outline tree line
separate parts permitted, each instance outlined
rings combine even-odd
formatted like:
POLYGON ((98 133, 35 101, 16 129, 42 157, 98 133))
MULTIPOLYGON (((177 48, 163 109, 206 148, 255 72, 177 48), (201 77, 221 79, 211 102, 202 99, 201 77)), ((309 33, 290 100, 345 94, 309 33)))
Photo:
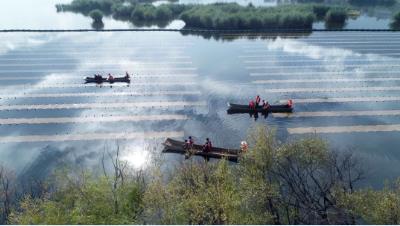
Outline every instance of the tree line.
POLYGON ((251 146, 249 152, 242 155, 238 164, 231 164, 224 160, 213 162, 189 160, 169 171, 162 171, 162 162, 158 162, 146 172, 129 170, 127 163, 120 160, 118 148, 116 153, 104 153, 98 172, 59 167, 47 181, 38 182, 34 193, 30 192, 20 193, 11 173, 1 167, 0 172, 0 207, 2 223, 19 224, 355 224, 359 223, 378 224, 400 224, 400 183, 396 182, 389 184, 382 190, 374 190, 366 188, 358 188, 358 183, 366 177, 361 162, 351 153, 332 151, 324 141, 314 137, 282 143, 276 140, 274 132, 263 127, 252 129, 248 139, 251 146), (106 169, 107 161, 111 167, 106 169))
POLYGON ((324 20, 328 23, 345 24, 347 17, 347 7, 331 6, 320 4, 283 5, 275 7, 254 7, 251 3, 247 6, 243 6, 233 3, 197 4, 162 4, 158 6, 154 6, 151 1, 125 0, 75 0, 68 4, 60 4, 56 5, 57 11, 70 11, 90 15, 93 10, 100 11, 107 16, 111 16, 115 19, 129 21, 137 25, 160 24, 165 24, 174 19, 180 19, 184 21, 187 28, 226 29, 311 29, 314 21, 324 20))

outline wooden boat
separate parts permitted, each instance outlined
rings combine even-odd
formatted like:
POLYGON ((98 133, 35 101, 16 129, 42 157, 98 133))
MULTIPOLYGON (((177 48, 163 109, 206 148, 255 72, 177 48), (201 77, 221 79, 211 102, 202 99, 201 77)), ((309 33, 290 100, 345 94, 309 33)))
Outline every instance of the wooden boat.
POLYGON ((86 83, 99 83, 97 84, 103 83, 107 83, 105 82, 111 83, 115 83, 119 82, 130 83, 130 78, 122 77, 117 77, 112 80, 108 80, 108 79, 103 77, 98 79, 99 78, 90 77, 86 77, 85 80, 86 83))
POLYGON ((240 151, 241 150, 231 149, 227 149, 215 147, 214 146, 210 152, 204 152, 203 150, 203 146, 194 144, 192 148, 188 150, 184 148, 185 143, 181 141, 173 140, 175 139, 168 138, 163 144, 164 146, 163 153, 174 153, 186 155, 195 155, 204 157, 205 159, 214 158, 220 159, 223 158, 233 162, 237 162, 240 151))
POLYGON ((229 108, 227 111, 228 114, 232 114, 249 113, 264 113, 262 114, 271 113, 291 113, 293 112, 293 108, 286 104, 280 105, 269 105, 271 106, 267 109, 265 109, 261 106, 257 107, 258 108, 252 109, 248 106, 250 105, 244 105, 229 103, 229 108))

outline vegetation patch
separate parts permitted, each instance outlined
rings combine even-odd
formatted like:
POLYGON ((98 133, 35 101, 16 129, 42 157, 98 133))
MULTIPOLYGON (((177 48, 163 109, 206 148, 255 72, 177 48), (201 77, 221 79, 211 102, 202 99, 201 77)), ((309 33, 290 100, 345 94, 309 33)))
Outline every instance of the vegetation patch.
POLYGON ((21 193, 21 186, 17 183, 12 173, 0 167, 0 197, 7 197, 0 200, 0 215, 2 223, 23 224, 198 224, 357 224, 400 224, 399 208, 400 192, 399 182, 392 183, 382 190, 362 189, 358 188, 358 182, 365 177, 364 170, 357 158, 351 153, 331 151, 324 141, 314 137, 282 143, 275 139, 274 132, 263 127, 253 128, 249 138, 250 150, 241 156, 238 164, 229 164, 224 159, 213 163, 187 160, 171 171, 162 171, 161 163, 157 163, 145 173, 141 171, 132 171, 125 162, 119 159, 118 150, 115 154, 103 155, 98 171, 81 171, 79 166, 74 169, 60 168, 45 181, 36 181, 33 185, 35 193, 30 193, 31 189, 21 193))
POLYGON ((182 4, 163 4, 156 6, 149 1, 121 0, 75 0, 70 4, 62 4, 56 5, 58 11, 69 11, 81 13, 87 15, 93 10, 98 10, 102 11, 104 15, 112 15, 114 19, 129 21, 136 25, 165 24, 175 19, 181 19, 186 23, 186 28, 203 29, 230 29, 234 30, 243 29, 311 29, 314 22, 318 20, 325 20, 330 23, 344 24, 347 18, 347 9, 342 7, 337 7, 320 4, 285 5, 274 7, 255 7, 250 4, 247 6, 242 6, 235 3, 228 3, 202 4, 196 5, 190 4, 186 5, 182 4))

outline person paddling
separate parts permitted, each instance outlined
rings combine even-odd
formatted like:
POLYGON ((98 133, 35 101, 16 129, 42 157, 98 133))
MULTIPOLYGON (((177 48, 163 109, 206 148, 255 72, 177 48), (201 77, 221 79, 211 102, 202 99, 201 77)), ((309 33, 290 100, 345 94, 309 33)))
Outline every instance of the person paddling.
POLYGON ((289 108, 292 108, 293 106, 293 101, 290 99, 289 99, 287 104, 289 108))
POLYGON ((252 99, 249 103, 249 108, 251 109, 255 109, 255 104, 253 100, 252 99))
POLYGON ((194 142, 194 141, 191 135, 190 137, 189 135, 188 140, 188 146, 189 148, 193 148, 194 142))
POLYGON ((108 81, 113 81, 114 79, 114 78, 109 72, 108 77, 108 81))
POLYGON ((212 148, 212 144, 209 138, 206 138, 206 142, 203 147, 203 151, 206 152, 211 152, 212 148))
POLYGON ((259 107, 259 105, 261 101, 261 99, 259 95, 257 95, 255 101, 255 106, 258 107, 259 107))
POLYGON ((269 110, 270 105, 268 101, 265 102, 263 99, 263 109, 267 110, 268 108, 269 110))

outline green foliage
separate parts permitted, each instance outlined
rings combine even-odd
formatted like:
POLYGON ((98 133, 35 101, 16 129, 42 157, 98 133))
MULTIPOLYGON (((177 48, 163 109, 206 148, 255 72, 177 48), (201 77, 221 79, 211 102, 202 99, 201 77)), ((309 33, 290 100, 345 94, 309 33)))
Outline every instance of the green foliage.
MULTIPOLYGON (((15 224, 136 224, 140 223, 157 224, 355 224, 359 218, 368 223, 377 224, 400 224, 400 182, 379 191, 369 189, 363 190, 354 190, 355 184, 362 178, 359 169, 351 154, 338 154, 329 150, 328 145, 320 139, 313 137, 282 143, 276 140, 274 132, 263 127, 251 128, 247 141, 251 144, 249 151, 241 156, 238 164, 230 164, 226 161, 206 162, 187 161, 172 171, 160 172, 160 166, 155 169, 146 180, 139 180, 131 175, 109 177, 105 176, 93 176, 88 173, 73 175, 68 172, 62 172, 54 179, 52 192, 43 197, 33 198, 28 196, 21 200, 18 207, 11 213, 9 222, 15 224)), ((123 168, 123 164, 119 163, 115 165, 123 168)))
POLYGON ((349 0, 349 2, 351 5, 360 6, 392 6, 396 4, 398 2, 395 0, 349 0))
POLYGON ((147 190, 145 196, 145 203, 146 217, 149 219, 155 219, 155 224, 234 224, 238 222, 240 198, 237 189, 235 178, 231 168, 228 166, 226 161, 221 161, 217 164, 186 164, 176 170, 171 181, 166 184, 162 183, 162 178, 156 178, 147 190))
POLYGON ((302 29, 310 29, 315 18, 310 6, 282 6, 267 8, 269 7, 261 7, 257 8, 250 6, 246 7, 233 3, 226 4, 216 3, 217 4, 203 5, 197 5, 183 12, 180 17, 186 24, 187 27, 215 29, 287 29, 291 28, 302 29))
POLYGON ((84 175, 78 179, 74 179, 64 174, 58 179, 56 191, 44 198, 39 198, 35 199, 28 197, 24 198, 20 204, 20 211, 15 211, 11 214, 10 223, 17 224, 133 224, 138 222, 138 217, 142 209, 142 198, 143 191, 141 185, 133 181, 127 181, 118 184, 117 188, 113 190, 113 181, 107 177, 95 178, 89 175, 84 175))
POLYGON ((400 29, 400 12, 398 12, 393 16, 392 23, 390 25, 392 29, 400 29))
POLYGON ((250 4, 247 6, 241 6, 235 3, 218 3, 205 5, 163 4, 156 7, 151 2, 153 1, 119 0, 114 1, 108 0, 75 0, 70 4, 56 6, 58 11, 69 11, 80 12, 86 15, 92 10, 97 9, 101 11, 106 15, 112 14, 114 18, 124 20, 130 20, 135 24, 149 25, 162 22, 166 23, 174 19, 180 18, 185 22, 187 28, 224 29, 311 29, 315 19, 328 18, 327 20, 339 20, 338 10, 334 11, 328 16, 326 12, 330 11, 331 7, 320 4, 316 5, 283 5, 275 7, 255 7, 250 4))
POLYGON ((120 3, 122 4, 114 4, 111 9, 113 14, 113 17, 117 19, 124 20, 129 20, 131 16, 132 12, 135 8, 136 4, 130 4, 128 5, 124 4, 120 3))
POLYGON ((329 10, 330 10, 331 7, 326 5, 320 4, 316 4, 314 5, 313 6, 313 11, 317 19, 324 19, 324 18, 329 10))
POLYGON ((102 22, 103 15, 101 11, 96 9, 97 10, 94 10, 90 11, 89 15, 93 20, 93 22, 98 22, 96 23, 102 22))
POLYGON ((88 15, 90 11, 95 10, 99 10, 105 14, 110 16, 113 4, 117 4, 121 2, 123 0, 74 0, 69 4, 60 4, 56 5, 57 10, 60 11, 66 11, 79 12, 85 14, 83 15, 88 15))
POLYGON ((341 205, 350 211, 355 215, 359 217, 364 220, 368 224, 376 224, 385 225, 389 224, 395 225, 400 224, 400 181, 396 181, 392 186, 387 186, 382 190, 378 190, 366 189, 362 190, 352 193, 341 194, 341 199, 340 201, 341 205))
POLYGON ((155 18, 158 20, 171 20, 173 17, 173 13, 172 11, 167 5, 163 4, 156 8, 155 14, 155 18))
POLYGON ((136 20, 145 21, 150 20, 150 21, 155 19, 155 11, 156 7, 154 5, 150 4, 140 4, 139 6, 138 4, 132 12, 131 17, 132 20, 136 20))
POLYGON ((346 21, 347 17, 347 13, 345 9, 344 8, 334 7, 336 8, 331 8, 326 14, 325 19, 326 23, 340 24, 344 24, 346 21))

